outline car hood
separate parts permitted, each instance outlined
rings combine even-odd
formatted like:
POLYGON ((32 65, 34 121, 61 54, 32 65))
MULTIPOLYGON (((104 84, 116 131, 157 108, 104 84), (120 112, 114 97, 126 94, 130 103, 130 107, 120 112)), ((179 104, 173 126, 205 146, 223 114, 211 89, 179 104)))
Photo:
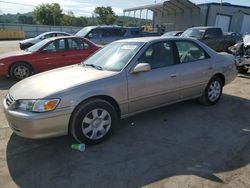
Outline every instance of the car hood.
POLYGON ((26 55, 32 53, 27 51, 21 50, 17 50, 19 51, 14 51, 2 54, 0 54, 0 61, 2 59, 14 57, 24 55, 26 55))
POLYGON ((10 88, 9 92, 12 97, 16 100, 23 99, 40 99, 45 98, 49 96, 63 91, 76 86, 105 78, 117 74, 117 72, 105 71, 97 70, 95 69, 82 67, 81 65, 75 65, 73 66, 69 66, 49 71, 30 77, 19 82, 10 88))
POLYGON ((32 43, 38 40, 35 38, 28 38, 30 39, 26 39, 19 42, 22 44, 28 43, 32 43))

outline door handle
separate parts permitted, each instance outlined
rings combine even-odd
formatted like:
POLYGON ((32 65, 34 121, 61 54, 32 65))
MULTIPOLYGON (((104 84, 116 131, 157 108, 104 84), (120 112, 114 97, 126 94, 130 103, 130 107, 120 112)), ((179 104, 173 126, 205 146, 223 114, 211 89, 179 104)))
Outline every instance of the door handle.
POLYGON ((173 74, 169 76, 172 78, 176 78, 177 76, 177 74, 173 74))
POLYGON ((212 67, 208 67, 208 70, 212 70, 214 68, 212 67))
POLYGON ((66 54, 62 54, 61 56, 68 56, 66 54))

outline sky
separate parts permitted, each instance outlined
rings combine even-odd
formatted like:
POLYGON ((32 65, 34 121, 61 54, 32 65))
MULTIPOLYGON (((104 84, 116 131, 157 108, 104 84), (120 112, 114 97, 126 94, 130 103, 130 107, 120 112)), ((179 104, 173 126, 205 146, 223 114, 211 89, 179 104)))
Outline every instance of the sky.
MULTIPOLYGON (((127 8, 131 8, 137 6, 147 5, 150 4, 163 2, 163 0, 123 0, 125 1, 117 0, 37 0, 33 1, 29 0, 0 0, 0 16, 1 14, 10 13, 22 13, 31 12, 34 8, 36 6, 42 3, 59 3, 64 12, 72 11, 76 16, 92 16, 93 10, 98 6, 111 6, 117 15, 123 15, 123 9, 127 8), (23 5, 16 5, 19 3, 21 4, 25 4, 23 5), (17 4, 13 4, 13 3, 17 3, 17 4)), ((228 2, 228 3, 241 5, 250 6, 250 0, 223 0, 223 2, 228 2)), ((220 2, 222 0, 189 0, 192 2, 197 4, 202 3, 216 2, 220 2)), ((142 17, 144 17, 146 13, 144 13, 146 12, 142 13, 142 17)))

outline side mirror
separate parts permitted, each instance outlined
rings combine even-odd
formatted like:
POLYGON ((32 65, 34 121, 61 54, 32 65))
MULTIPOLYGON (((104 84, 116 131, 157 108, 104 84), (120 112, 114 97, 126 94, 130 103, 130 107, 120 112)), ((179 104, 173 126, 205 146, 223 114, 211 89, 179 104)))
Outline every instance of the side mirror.
POLYGON ((151 70, 151 68, 150 64, 146 63, 140 63, 136 65, 133 70, 132 73, 147 72, 151 70))

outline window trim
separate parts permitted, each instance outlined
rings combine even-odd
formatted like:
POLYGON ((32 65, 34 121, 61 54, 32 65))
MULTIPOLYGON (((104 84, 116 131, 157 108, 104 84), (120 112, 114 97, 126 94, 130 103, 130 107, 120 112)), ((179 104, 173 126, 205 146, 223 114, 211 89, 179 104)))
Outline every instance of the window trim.
POLYGON ((177 51, 176 52, 177 60, 178 64, 183 64, 195 62, 200 61, 206 60, 211 58, 209 54, 204 50, 205 49, 200 46, 200 45, 193 41, 187 40, 175 40, 174 43, 175 46, 177 51), (199 59, 183 63, 181 63, 180 58, 179 51, 177 45, 176 41, 177 42, 188 42, 193 44, 204 52, 205 56, 205 58, 203 59, 199 59))

